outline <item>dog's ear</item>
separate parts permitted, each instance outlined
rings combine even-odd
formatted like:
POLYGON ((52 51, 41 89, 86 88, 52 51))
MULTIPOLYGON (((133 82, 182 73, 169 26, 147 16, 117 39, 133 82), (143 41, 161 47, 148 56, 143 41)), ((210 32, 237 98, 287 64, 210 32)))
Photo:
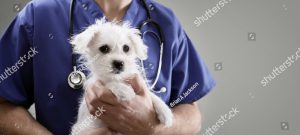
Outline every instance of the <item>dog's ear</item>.
POLYGON ((71 44, 74 45, 74 49, 76 53, 82 54, 86 52, 89 46, 90 46, 93 39, 97 34, 99 34, 99 32, 97 32, 96 26, 94 25, 92 25, 82 32, 72 37, 70 41, 71 44))
POLYGON ((130 31, 129 37, 131 41, 133 44, 134 49, 137 56, 140 60, 146 60, 148 56, 147 53, 148 48, 144 43, 140 35, 140 31, 137 29, 131 28, 130 31))

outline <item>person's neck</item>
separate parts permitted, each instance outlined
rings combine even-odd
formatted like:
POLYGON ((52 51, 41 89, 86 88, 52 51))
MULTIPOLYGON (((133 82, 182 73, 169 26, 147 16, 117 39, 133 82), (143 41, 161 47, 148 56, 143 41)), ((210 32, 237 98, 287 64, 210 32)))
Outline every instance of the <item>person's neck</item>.
POLYGON ((95 0, 96 2, 100 7, 103 10, 104 14, 109 21, 116 20, 116 21, 120 21, 123 17, 125 15, 126 11, 127 10, 129 6, 132 1, 133 0, 95 0))

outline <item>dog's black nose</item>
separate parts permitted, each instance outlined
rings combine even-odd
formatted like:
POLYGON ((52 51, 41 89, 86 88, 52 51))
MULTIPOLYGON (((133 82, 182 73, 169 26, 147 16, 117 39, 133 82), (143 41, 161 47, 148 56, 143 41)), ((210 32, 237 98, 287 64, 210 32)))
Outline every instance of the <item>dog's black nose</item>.
POLYGON ((121 71, 123 71, 124 67, 124 62, 122 61, 114 60, 112 64, 114 69, 118 70, 118 72, 121 71))

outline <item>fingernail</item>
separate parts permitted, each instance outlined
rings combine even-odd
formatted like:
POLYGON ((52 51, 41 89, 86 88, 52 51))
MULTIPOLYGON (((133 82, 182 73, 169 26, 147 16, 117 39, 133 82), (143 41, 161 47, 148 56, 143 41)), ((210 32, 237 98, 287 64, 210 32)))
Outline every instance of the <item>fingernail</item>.
POLYGON ((98 84, 99 82, 102 86, 103 85, 105 84, 100 80, 98 80, 98 84))

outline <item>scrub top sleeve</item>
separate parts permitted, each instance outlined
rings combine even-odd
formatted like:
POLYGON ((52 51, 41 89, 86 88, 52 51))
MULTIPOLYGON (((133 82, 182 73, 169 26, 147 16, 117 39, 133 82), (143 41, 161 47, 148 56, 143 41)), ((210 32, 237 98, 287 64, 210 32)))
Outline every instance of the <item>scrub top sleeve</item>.
POLYGON ((22 107, 28 108, 32 105, 33 101, 33 61, 33 51, 34 47, 32 47, 33 31, 33 10, 31 2, 19 13, 11 23, 7 29, 3 34, 0 40, 0 97, 14 104, 24 106, 22 107))
POLYGON ((176 50, 175 54, 177 54, 175 58, 173 63, 172 78, 172 85, 170 103, 171 107, 175 106, 179 104, 192 103, 198 100, 204 96, 212 90, 216 83, 203 60, 201 59, 188 36, 184 32, 183 31, 184 35, 179 42, 175 46, 176 50))

